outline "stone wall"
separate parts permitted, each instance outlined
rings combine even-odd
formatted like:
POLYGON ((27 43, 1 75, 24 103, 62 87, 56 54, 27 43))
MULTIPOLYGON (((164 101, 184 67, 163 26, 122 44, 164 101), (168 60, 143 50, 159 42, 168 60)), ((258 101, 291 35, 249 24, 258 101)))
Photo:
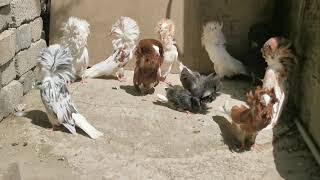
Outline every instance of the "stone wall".
POLYGON ((35 79, 35 68, 40 50, 46 46, 46 42, 41 39, 42 27, 42 20, 40 16, 40 0, 0 0, 0 121, 14 111, 15 106, 21 102, 22 96, 28 92, 31 88, 35 79))

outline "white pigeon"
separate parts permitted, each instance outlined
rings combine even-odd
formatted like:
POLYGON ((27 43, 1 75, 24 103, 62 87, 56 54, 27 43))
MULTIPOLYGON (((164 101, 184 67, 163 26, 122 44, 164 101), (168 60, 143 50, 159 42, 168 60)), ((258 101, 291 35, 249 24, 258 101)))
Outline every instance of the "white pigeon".
POLYGON ((138 40, 140 32, 137 23, 132 19, 128 17, 120 17, 120 19, 113 25, 111 29, 110 34, 116 38, 112 41, 113 49, 114 49, 113 54, 106 59, 86 70, 84 77, 87 78, 93 78, 103 76, 116 75, 119 81, 122 81, 124 76, 124 71, 123 67, 132 59, 134 53, 133 52, 136 46, 136 41, 138 40))
POLYGON ((263 81, 263 88, 270 89, 274 89, 276 97, 278 100, 278 102, 274 104, 273 108, 274 110, 273 116, 270 124, 266 129, 270 129, 276 125, 279 119, 285 105, 286 105, 289 92, 289 79, 294 71, 297 62, 297 58, 291 48, 291 42, 283 37, 273 37, 266 41, 261 51, 264 58, 268 65, 265 74, 263 81))
POLYGON ((159 37, 164 49, 164 60, 162 65, 161 66, 161 76, 160 80, 163 81, 165 80, 167 76, 171 71, 173 63, 178 60, 178 53, 177 48, 175 44, 174 38, 175 26, 173 22, 169 19, 164 18, 159 21, 156 27, 156 32, 158 33, 159 37))
POLYGON ((71 101, 71 98, 67 86, 68 83, 73 80, 74 76, 72 70, 72 58, 67 48, 59 45, 53 45, 47 48, 46 48, 41 51, 41 56, 39 60, 39 64, 41 72, 41 79, 40 92, 42 101, 44 105, 50 122, 53 126, 53 130, 58 126, 62 124, 65 127, 73 134, 76 134, 76 125, 80 128, 85 132, 92 138, 95 139, 103 135, 103 133, 94 128, 77 110, 71 101))
POLYGON ((214 69, 217 74, 222 78, 223 77, 229 77, 240 74, 247 75, 247 72, 244 66, 241 62, 230 55, 227 51, 225 46, 226 42, 224 35, 222 31, 223 25, 222 23, 214 22, 208 22, 203 28, 202 40, 202 44, 205 48, 211 60, 214 64, 214 69))
POLYGON ((77 78, 81 78, 83 83, 85 81, 84 80, 83 76, 89 64, 89 56, 87 46, 87 40, 90 33, 89 24, 87 21, 80 19, 76 17, 70 17, 66 23, 65 22, 62 28, 63 32, 63 36, 61 40, 61 44, 69 49, 73 58, 72 65, 73 63, 73 71, 77 78))

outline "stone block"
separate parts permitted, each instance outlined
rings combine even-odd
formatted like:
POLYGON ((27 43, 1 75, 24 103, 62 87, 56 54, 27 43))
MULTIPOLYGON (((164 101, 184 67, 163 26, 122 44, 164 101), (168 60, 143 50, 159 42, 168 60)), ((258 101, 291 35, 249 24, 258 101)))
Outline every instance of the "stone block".
POLYGON ((30 23, 31 28, 32 42, 34 42, 38 41, 41 37, 42 32, 43 24, 42 18, 38 18, 36 19, 30 23))
POLYGON ((40 2, 39 0, 12 0, 10 4, 11 12, 12 17, 14 17, 12 23, 13 26, 16 27, 20 26, 22 23, 30 21, 40 16, 41 11, 40 2))
MULTIPOLYGON (((0 4, 0 32, 5 29, 8 28, 8 24, 9 25, 11 21, 10 6, 2 6, 2 8, 0 4)), ((1 5, 2 0, 0 2, 1 5)))
POLYGON ((40 53, 41 50, 46 47, 46 43, 43 39, 31 44, 30 48, 19 52, 16 56, 16 60, 15 62, 17 75, 20 77, 21 76, 25 73, 31 69, 36 66, 40 53))
POLYGON ((3 87, 0 91, 0 119, 1 119, 8 116, 9 114, 13 112, 15 107, 19 104, 21 103, 23 94, 23 87, 21 83, 15 80, 12 80, 7 86, 3 87))
POLYGON ((19 78, 19 82, 23 85, 23 94, 25 94, 29 92, 32 88, 33 85, 35 81, 35 75, 33 71, 31 70, 30 70, 19 78))
POLYGON ((1 78, 1 85, 2 87, 6 85, 11 81, 14 79, 15 79, 16 75, 14 60, 12 60, 8 62, 0 67, 1 75, 2 73, 1 78))
POLYGON ((31 44, 32 35, 31 30, 31 26, 28 24, 23 24, 23 25, 17 28, 16 31, 16 53, 23 49, 29 48, 31 44))
POLYGON ((0 8, 4 6, 8 6, 6 5, 10 4, 11 0, 1 0, 0 3, 0 8))
POLYGON ((10 29, 5 31, 0 34, 0 66, 6 63, 14 57, 15 53, 15 46, 16 36, 15 31, 14 29, 10 29))

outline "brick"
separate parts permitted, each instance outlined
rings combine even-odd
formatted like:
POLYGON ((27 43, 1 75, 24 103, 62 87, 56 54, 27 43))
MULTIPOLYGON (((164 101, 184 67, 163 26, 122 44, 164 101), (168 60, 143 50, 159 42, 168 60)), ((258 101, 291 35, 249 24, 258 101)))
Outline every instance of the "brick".
POLYGON ((17 75, 20 77, 21 76, 25 73, 31 69, 36 66, 40 53, 41 50, 46 47, 46 43, 43 39, 31 44, 30 48, 19 52, 16 56, 16 60, 15 62, 17 75))
POLYGON ((38 41, 41 37, 42 32, 43 24, 42 18, 38 18, 36 19, 30 23, 32 35, 32 42, 34 42, 38 41))
POLYGON ((23 94, 25 94, 29 92, 32 88, 33 85, 35 81, 35 75, 33 71, 31 70, 30 70, 19 78, 19 82, 23 85, 23 94))
POLYGON ((8 83, 14 79, 15 79, 16 75, 14 60, 12 60, 8 62, 0 67, 1 75, 2 73, 1 78, 1 85, 4 86, 8 84, 8 83))
POLYGON ((16 27, 20 26, 22 23, 30 21, 40 16, 41 11, 40 2, 39 0, 12 0, 10 4, 11 12, 13 18, 12 19, 12 25, 16 27))
POLYGON ((15 44, 16 38, 15 31, 14 29, 10 29, 5 31, 0 34, 0 66, 6 63, 14 57, 15 53, 15 44))
POLYGON ((8 116, 9 114, 13 112, 15 107, 19 104, 21 103, 23 94, 23 86, 18 81, 14 80, 0 90, 0 119, 1 119, 8 116))
POLYGON ((0 3, 0 8, 4 6, 6 6, 10 4, 11 0, 1 0, 0 3))
POLYGON ((28 24, 24 24, 16 29, 16 53, 23 49, 29 48, 31 44, 32 35, 31 30, 31 26, 28 24))

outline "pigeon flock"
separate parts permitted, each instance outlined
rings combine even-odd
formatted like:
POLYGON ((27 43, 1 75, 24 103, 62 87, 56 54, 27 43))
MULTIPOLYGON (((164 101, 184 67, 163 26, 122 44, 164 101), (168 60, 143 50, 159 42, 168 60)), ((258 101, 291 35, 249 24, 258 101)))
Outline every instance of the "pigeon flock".
POLYGON ((163 18, 156 24, 155 32, 160 39, 143 39, 138 42, 140 30, 136 21, 128 17, 121 17, 112 26, 109 35, 112 36, 113 53, 105 59, 89 68, 89 52, 87 46, 87 42, 90 31, 90 24, 85 20, 74 17, 70 17, 62 26, 63 35, 60 43, 49 46, 41 51, 38 65, 41 71, 39 86, 42 101, 44 105, 53 130, 62 125, 72 133, 76 135, 76 127, 81 128, 90 138, 95 139, 100 137, 104 134, 91 125, 85 117, 80 114, 72 102, 68 89, 68 85, 78 79, 85 83, 87 78, 94 78, 102 76, 115 76, 120 81, 124 81, 124 67, 135 55, 136 61, 134 70, 133 85, 141 95, 152 94, 159 83, 166 83, 166 95, 156 94, 160 102, 171 104, 176 109, 190 114, 195 113, 204 113, 208 111, 207 105, 215 100, 220 94, 223 79, 241 75, 252 79, 254 86, 253 90, 247 93, 247 105, 233 106, 230 110, 223 107, 226 113, 232 120, 233 125, 237 127, 238 133, 238 139, 243 149, 255 147, 255 139, 259 131, 266 128, 274 128, 286 103, 288 95, 288 84, 290 76, 293 72, 296 58, 291 48, 291 43, 283 37, 276 37, 266 25, 262 24, 253 25, 250 29, 248 36, 250 43, 250 49, 246 60, 242 61, 237 59, 230 55, 226 48, 226 39, 223 33, 223 23, 217 22, 209 22, 203 26, 202 43, 214 66, 214 72, 208 75, 204 75, 190 69, 178 59, 178 49, 174 39, 175 27, 173 20, 163 18), (171 70, 174 63, 179 63, 181 86, 170 83, 166 79, 171 70))

